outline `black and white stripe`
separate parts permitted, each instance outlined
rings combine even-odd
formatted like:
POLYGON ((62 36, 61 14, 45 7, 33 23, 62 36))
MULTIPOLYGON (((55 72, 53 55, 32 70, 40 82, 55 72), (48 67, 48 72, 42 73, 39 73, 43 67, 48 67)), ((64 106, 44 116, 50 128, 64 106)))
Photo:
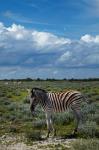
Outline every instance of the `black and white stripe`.
POLYGON ((58 112, 62 112, 66 111, 66 110, 71 108, 79 110, 81 108, 81 104, 85 99, 83 95, 82 96, 81 92, 77 91, 66 91, 68 92, 54 93, 48 93, 48 92, 46 93, 42 93, 42 95, 40 99, 40 103, 45 111, 50 110, 48 111, 58 112), (46 99, 42 98, 43 94, 47 95, 46 96, 46 98, 44 98, 46 99))
POLYGON ((79 122, 80 122, 81 118, 81 103, 85 101, 85 98, 82 93, 78 91, 74 91, 72 90, 64 92, 58 93, 51 93, 47 92, 44 90, 36 88, 33 88, 31 91, 31 106, 30 106, 32 113, 34 110, 35 106, 39 103, 41 105, 45 112, 47 117, 46 116, 48 129, 49 133, 48 131, 48 137, 51 130, 52 129, 54 130, 52 123, 52 118, 53 112, 63 112, 67 110, 68 109, 72 109, 77 121, 76 127, 74 131, 75 132, 77 131, 79 122))

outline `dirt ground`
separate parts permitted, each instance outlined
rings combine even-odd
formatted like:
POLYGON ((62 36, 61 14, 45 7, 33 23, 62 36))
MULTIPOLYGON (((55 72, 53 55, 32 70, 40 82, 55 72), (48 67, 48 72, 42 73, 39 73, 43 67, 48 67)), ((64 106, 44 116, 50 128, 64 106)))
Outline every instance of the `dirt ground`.
POLYGON ((45 150, 43 149, 50 150, 61 150, 62 148, 71 149, 71 144, 74 140, 75 142, 75 139, 69 139, 53 138, 51 137, 45 140, 41 141, 36 141, 31 143, 30 145, 25 143, 26 142, 22 142, 22 139, 19 137, 10 136, 6 135, 2 135, 4 136, 0 137, 0 150, 45 150))

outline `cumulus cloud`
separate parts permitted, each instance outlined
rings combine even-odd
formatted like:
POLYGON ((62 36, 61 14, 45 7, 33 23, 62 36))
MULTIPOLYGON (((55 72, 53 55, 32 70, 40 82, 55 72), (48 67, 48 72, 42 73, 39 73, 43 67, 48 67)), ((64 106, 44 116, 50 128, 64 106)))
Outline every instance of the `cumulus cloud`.
POLYGON ((33 32, 32 33, 34 42, 35 42, 37 47, 40 48, 44 48, 46 46, 52 48, 58 47, 63 45, 66 44, 70 44, 71 42, 71 40, 69 39, 64 38, 60 37, 57 37, 57 36, 50 33, 45 32, 41 32, 35 31, 33 32))
POLYGON ((71 53, 72 52, 68 51, 66 52, 60 56, 59 61, 62 62, 69 60, 70 60, 71 54, 71 53))
POLYGON ((20 76, 36 76, 37 73, 39 78, 40 75, 43 77, 47 76, 50 74, 53 78, 55 75, 59 77, 64 74, 66 68, 79 68, 86 67, 84 68, 93 67, 99 67, 99 35, 93 36, 88 34, 84 35, 78 40, 72 40, 68 38, 58 36, 48 32, 42 32, 32 29, 28 29, 23 26, 15 24, 10 25, 12 26, 7 27, 2 23, 0 23, 0 67, 4 69, 1 70, 4 75, 6 71, 5 71, 8 66, 9 77, 12 76, 18 76, 19 78, 19 73, 20 71, 20 76), (60 68, 62 68, 62 72, 61 70, 60 68), (59 76, 59 72, 61 73, 59 76))
POLYGON ((98 43, 99 45, 99 35, 96 35, 95 37, 88 34, 85 35, 81 37, 81 41, 83 41, 87 43, 98 43))
POLYGON ((3 39, 3 42, 7 43, 8 47, 10 45, 14 46, 13 43, 13 42, 16 43, 14 49, 16 49, 16 52, 20 47, 20 50, 24 49, 24 48, 28 50, 30 47, 33 51, 34 50, 42 49, 42 52, 46 47, 46 51, 48 48, 49 52, 50 50, 55 48, 56 47, 58 47, 66 44, 70 44, 72 40, 61 37, 58 37, 55 35, 51 33, 45 32, 40 32, 35 30, 31 30, 24 28, 24 26, 13 24, 9 27, 5 27, 2 22, 1 24, 0 22, 0 35, 2 38, 0 38, 0 42, 3 39), (49 48, 50 46, 50 49, 49 48))

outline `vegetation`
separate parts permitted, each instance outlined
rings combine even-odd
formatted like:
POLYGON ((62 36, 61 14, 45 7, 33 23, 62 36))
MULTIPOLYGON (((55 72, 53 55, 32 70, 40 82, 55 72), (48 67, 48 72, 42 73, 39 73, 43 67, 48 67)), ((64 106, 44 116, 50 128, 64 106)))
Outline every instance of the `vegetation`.
MULTIPOLYGON (((47 79, 46 81, 44 80, 38 79, 36 80, 28 79, 26 80, 21 80, 13 81, 15 80, 7 81, 9 80, 4 81, 0 81, 0 136, 5 135, 5 133, 12 134, 24 135, 28 142, 34 141, 37 140, 42 140, 42 135, 46 135, 46 124, 45 115, 40 106, 37 107, 35 117, 32 117, 31 112, 30 114, 28 95, 26 89, 28 88, 37 87, 42 88, 48 91, 53 91, 57 92, 61 91, 65 91, 70 89, 77 90, 81 91, 88 99, 91 102, 90 105, 84 105, 82 109, 83 116, 83 122, 79 127, 79 132, 77 135, 77 139, 78 137, 77 143, 74 142, 72 150, 73 149, 84 150, 82 149, 90 150, 94 149, 98 150, 99 148, 99 143, 97 139, 94 138, 99 138, 99 80, 73 80, 75 79, 69 80, 65 80, 67 79, 61 80, 47 79)), ((75 125, 74 117, 73 116, 72 112, 67 111, 67 112, 60 114, 54 114, 54 116, 53 116, 56 129, 57 129, 57 137, 64 137, 66 138, 72 131, 75 125)), ((63 145, 61 149, 64 149, 63 145)), ((56 144, 56 148, 57 150, 57 146, 56 144)))
POLYGON ((72 146, 72 150, 99 150, 99 140, 97 139, 91 139, 83 140, 85 139, 82 139, 75 141, 72 146))

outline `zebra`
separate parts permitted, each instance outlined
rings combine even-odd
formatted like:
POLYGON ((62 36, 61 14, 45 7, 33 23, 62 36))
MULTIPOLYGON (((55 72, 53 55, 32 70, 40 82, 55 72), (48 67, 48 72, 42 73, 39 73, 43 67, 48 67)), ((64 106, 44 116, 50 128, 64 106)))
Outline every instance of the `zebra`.
POLYGON ((39 88, 31 88, 33 89, 29 91, 30 107, 31 113, 34 114, 35 110, 35 106, 36 108, 37 104, 40 104, 44 111, 45 111, 47 127, 48 130, 47 135, 48 138, 52 130, 54 134, 55 137, 56 133, 56 130, 53 125, 53 113, 56 112, 65 112, 66 110, 71 108, 73 112, 76 119, 76 125, 74 131, 73 129, 73 134, 77 133, 78 129, 78 126, 81 120, 82 120, 81 107, 81 103, 85 100, 86 100, 82 93, 78 91, 71 90, 64 92, 56 93, 52 93, 51 91, 51 93, 39 88))

